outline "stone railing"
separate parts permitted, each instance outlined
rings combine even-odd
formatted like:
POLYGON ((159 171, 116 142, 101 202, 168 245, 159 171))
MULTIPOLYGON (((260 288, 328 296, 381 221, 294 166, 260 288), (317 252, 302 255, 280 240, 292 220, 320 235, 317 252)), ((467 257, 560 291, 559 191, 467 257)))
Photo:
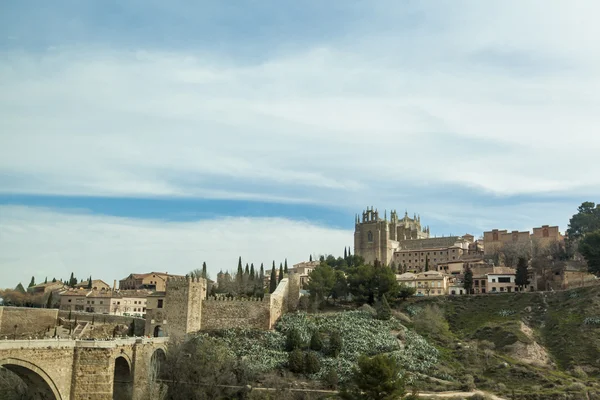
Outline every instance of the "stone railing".
POLYGON ((47 348, 73 348, 77 347, 88 348, 111 348, 121 346, 132 346, 136 344, 163 344, 169 341, 168 337, 153 338, 139 337, 132 337, 130 338, 122 338, 107 340, 92 340, 54 339, 12 340, 9 339, 0 340, 0 350, 6 349, 47 348))

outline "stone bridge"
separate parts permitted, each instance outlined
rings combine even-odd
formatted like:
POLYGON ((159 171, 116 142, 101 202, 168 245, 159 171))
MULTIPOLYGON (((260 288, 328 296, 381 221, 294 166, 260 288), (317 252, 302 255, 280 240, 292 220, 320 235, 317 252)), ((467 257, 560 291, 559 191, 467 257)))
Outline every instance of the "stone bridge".
POLYGON ((37 340, 0 340, 0 365, 18 375, 28 386, 35 399, 62 400, 128 400, 141 399, 143 389, 149 382, 153 370, 165 357, 167 338, 129 338, 105 341, 83 340, 59 340, 55 339, 37 340))

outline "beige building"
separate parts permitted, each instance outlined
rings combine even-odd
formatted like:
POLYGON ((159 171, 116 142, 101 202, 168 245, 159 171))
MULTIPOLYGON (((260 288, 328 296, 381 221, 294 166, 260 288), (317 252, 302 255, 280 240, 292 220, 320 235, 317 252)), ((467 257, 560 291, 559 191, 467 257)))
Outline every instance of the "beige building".
POLYGON ((66 290, 66 286, 60 281, 55 282, 51 282, 39 284, 31 287, 27 288, 27 291, 36 294, 42 293, 45 294, 51 292, 58 292, 66 290))
POLYGON ((410 272, 415 272, 424 271, 427 264, 429 270, 438 270, 438 265, 443 265, 460 260, 465 253, 465 249, 459 246, 448 247, 416 249, 400 250, 394 252, 394 257, 393 261, 397 266, 399 270, 410 272))
POLYGON ((560 232, 558 226, 552 226, 544 225, 541 227, 533 228, 533 232, 531 235, 531 239, 538 242, 542 247, 546 247, 553 242, 562 242, 564 239, 563 235, 560 232))
POLYGON ((510 243, 517 244, 521 244, 525 246, 529 246, 531 242, 530 233, 527 231, 515 231, 509 232, 506 230, 501 230, 495 229, 491 231, 484 232, 484 251, 485 255, 491 255, 496 253, 503 246, 510 243))
POLYGON ((415 288, 415 295, 422 296, 444 295, 448 293, 448 282, 449 284, 448 276, 437 271, 429 271, 416 274, 409 272, 395 276, 399 284, 415 288))
POLYGON ((150 292, 142 290, 138 291, 123 291, 101 290, 74 289, 60 293, 60 309, 65 310, 118 315, 129 315, 142 317, 145 314, 147 305, 147 298, 150 292))
MULTIPOLYGON (((101 280, 98 280, 92 279, 92 285, 91 289, 94 290, 110 290, 111 288, 107 283, 101 280)), ((75 289, 88 289, 89 285, 89 280, 86 280, 79 283, 74 286, 75 289)))
POLYGON ((486 286, 487 293, 509 293, 518 291, 515 281, 515 270, 511 268, 501 267, 495 267, 493 272, 486 275, 487 279, 486 286))
POLYGON ((166 281, 168 277, 173 277, 184 278, 182 276, 159 272, 149 272, 151 273, 137 274, 131 274, 125 278, 119 281, 119 290, 134 290, 145 289, 159 291, 165 291, 166 285, 166 281))

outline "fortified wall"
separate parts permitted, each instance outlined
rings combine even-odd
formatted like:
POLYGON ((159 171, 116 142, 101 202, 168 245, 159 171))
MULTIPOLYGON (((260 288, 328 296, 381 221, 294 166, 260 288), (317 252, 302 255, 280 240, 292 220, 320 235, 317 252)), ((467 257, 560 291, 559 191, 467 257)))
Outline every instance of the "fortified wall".
POLYGON ((273 328, 277 320, 285 313, 297 310, 300 293, 300 280, 297 274, 291 273, 279 283, 275 291, 271 294, 267 294, 262 298, 237 299, 217 298, 206 298, 206 280, 199 278, 172 278, 167 281, 167 290, 163 296, 153 296, 148 299, 147 308, 145 333, 149 336, 160 336, 181 337, 193 332, 204 330, 216 330, 234 328, 245 328, 269 330, 273 328))
POLYGON ((21 307, 0 307, 0 336, 9 336, 16 335, 18 338, 25 334, 29 335, 38 334, 42 334, 48 330, 54 328, 57 322, 58 316, 58 309, 48 309, 21 307))

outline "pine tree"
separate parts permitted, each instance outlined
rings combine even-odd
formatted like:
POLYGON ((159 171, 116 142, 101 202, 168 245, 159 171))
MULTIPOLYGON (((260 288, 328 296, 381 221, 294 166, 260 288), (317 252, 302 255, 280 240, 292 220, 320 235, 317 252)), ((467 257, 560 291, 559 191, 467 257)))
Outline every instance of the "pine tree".
POLYGON ((277 285, 277 278, 275 264, 273 261, 273 267, 271 270, 270 278, 269 293, 273 293, 276 289, 277 285))
POLYGON ((285 259, 284 268, 284 273, 287 274, 288 274, 288 269, 287 258, 285 259))
POLYGON ((473 285, 473 273, 470 267, 468 265, 467 267, 464 276, 463 286, 467 293, 467 294, 471 294, 472 293, 473 285))
POLYGON ((283 266, 280 262, 279 275, 278 282, 282 282, 280 281, 282 280, 284 276, 283 267, 283 266))
POLYGON ((384 294, 377 310, 377 319, 384 320, 389 320, 391 317, 391 309, 385 295, 384 294))
POLYGON ((202 269, 202 276, 205 280, 206 279, 208 278, 207 271, 207 267, 206 262, 203 262, 202 269))
POLYGON ((32 276, 31 280, 28 286, 29 287, 35 286, 35 278, 32 276))

